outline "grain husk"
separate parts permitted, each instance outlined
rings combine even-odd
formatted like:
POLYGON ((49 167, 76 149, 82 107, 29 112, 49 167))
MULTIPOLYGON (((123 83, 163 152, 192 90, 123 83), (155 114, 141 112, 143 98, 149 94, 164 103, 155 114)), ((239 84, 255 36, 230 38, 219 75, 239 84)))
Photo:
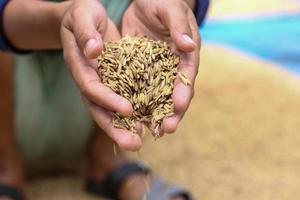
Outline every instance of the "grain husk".
POLYGON ((166 42, 152 40, 145 37, 128 37, 128 36, 118 41, 110 42, 105 43, 104 48, 101 54, 98 58, 98 73, 103 83, 115 92, 130 101, 134 110, 132 117, 123 117, 116 113, 113 114, 113 121, 114 127, 126 129, 136 134, 135 122, 139 121, 143 123, 148 127, 152 127, 151 129, 155 137, 159 137, 159 129, 164 118, 174 116, 174 107, 172 97, 174 86, 174 82, 178 74, 183 83, 190 85, 190 81, 182 74, 177 72, 178 66, 180 61, 179 56, 172 52, 166 42))

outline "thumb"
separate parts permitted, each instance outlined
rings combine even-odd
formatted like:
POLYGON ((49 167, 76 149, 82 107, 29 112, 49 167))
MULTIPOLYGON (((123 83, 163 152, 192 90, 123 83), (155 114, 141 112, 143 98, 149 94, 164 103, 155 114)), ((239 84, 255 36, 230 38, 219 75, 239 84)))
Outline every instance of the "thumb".
POLYGON ((74 36, 79 47, 87 58, 92 59, 96 58, 101 52, 101 51, 103 47, 103 42, 101 32, 104 32, 106 28, 107 24, 107 19, 105 13, 94 16, 89 13, 81 13, 81 15, 79 16, 74 18, 73 25, 73 30, 74 36))
POLYGON ((170 32, 171 38, 175 44, 177 48, 185 52, 190 52, 194 51, 196 47, 196 43, 193 41, 192 36, 192 32, 190 27, 190 23, 188 19, 188 12, 190 12, 190 8, 183 2, 179 2, 181 3, 176 3, 172 4, 172 8, 168 7, 163 7, 166 9, 162 9, 161 12, 162 17, 161 17, 168 28, 170 32))

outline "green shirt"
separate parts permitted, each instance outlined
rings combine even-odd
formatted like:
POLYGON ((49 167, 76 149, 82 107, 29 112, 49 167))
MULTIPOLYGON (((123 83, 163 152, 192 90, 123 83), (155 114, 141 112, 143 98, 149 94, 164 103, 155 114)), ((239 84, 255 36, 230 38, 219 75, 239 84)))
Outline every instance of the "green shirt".
MULTIPOLYGON (((79 91, 71 77, 64 62, 62 51, 40 51, 21 56, 17 56, 15 60, 15 68, 14 72, 15 78, 15 126, 16 136, 25 158, 30 161, 40 160, 44 158, 48 160, 63 161, 76 160, 85 153, 86 145, 95 126, 86 109, 82 102, 79 91)), ((107 10, 108 14, 115 23, 119 23, 124 11, 129 4, 129 0, 100 0, 107 10)))

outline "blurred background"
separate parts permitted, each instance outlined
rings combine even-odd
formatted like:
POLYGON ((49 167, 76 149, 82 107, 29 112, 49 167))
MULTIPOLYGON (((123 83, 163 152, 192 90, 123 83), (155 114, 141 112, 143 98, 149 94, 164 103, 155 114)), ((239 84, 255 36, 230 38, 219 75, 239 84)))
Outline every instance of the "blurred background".
POLYGON ((212 0, 210 10, 205 24, 200 30, 203 40, 200 69, 196 87, 196 94, 192 104, 178 132, 174 135, 165 138, 154 144, 150 142, 143 150, 146 160, 150 160, 160 173, 168 177, 171 181, 181 183, 192 190, 198 199, 213 200, 227 199, 246 200, 265 200, 300 199, 300 82, 299 78, 300 68, 300 0, 212 0), (172 147, 171 154, 169 147, 172 147))
MULTIPOLYGON (((201 64, 196 86, 196 94, 192 104, 177 133, 155 142, 151 137, 146 138, 145 145, 139 155, 133 154, 132 156, 149 162, 156 172, 165 177, 168 181, 180 184, 191 190, 195 194, 196 199, 215 200, 225 199, 250 200, 279 200, 284 199, 295 200, 300 198, 300 81, 299 77, 300 69, 300 0, 212 0, 210 10, 205 25, 200 29, 203 40, 201 55, 201 64)), ((86 200, 95 199, 82 192, 82 179, 74 175, 67 175, 63 174, 59 176, 38 178, 32 180, 29 187, 29 198, 35 200, 79 199, 86 200)))

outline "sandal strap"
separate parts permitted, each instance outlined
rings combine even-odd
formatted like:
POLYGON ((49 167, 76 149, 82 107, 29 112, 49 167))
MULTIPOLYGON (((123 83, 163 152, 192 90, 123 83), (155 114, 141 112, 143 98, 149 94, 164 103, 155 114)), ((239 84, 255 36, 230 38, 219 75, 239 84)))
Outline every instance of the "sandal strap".
POLYGON ((14 200, 24 200, 24 197, 22 193, 19 189, 16 188, 11 186, 1 185, 0 186, 0 197, 8 197, 13 199, 14 200))
POLYGON ((176 185, 170 185, 165 182, 162 178, 158 177, 154 177, 150 186, 150 189, 147 194, 146 197, 147 200, 164 200, 169 199, 175 197, 181 197, 186 200, 193 200, 193 199, 192 195, 188 191, 181 187, 176 185))
POLYGON ((118 200, 118 193, 121 186, 126 180, 129 177, 134 174, 138 173, 142 173, 149 174, 150 172, 149 168, 143 163, 141 162, 131 162, 120 166, 115 169, 112 170, 106 177, 103 182, 100 183, 92 181, 87 181, 86 186, 86 190, 92 193, 103 196, 104 197, 113 199, 118 200))

